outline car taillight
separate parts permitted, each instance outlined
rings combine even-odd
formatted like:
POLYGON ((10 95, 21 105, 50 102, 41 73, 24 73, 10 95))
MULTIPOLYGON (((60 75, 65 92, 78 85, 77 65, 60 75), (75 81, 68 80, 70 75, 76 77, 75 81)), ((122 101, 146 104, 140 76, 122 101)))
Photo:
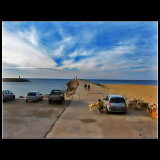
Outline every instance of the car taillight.
POLYGON ((108 105, 111 106, 111 101, 110 102, 109 100, 108 105))
POLYGON ((3 96, 4 98, 4 93, 3 96))
POLYGON ((28 98, 27 95, 26 98, 28 98))

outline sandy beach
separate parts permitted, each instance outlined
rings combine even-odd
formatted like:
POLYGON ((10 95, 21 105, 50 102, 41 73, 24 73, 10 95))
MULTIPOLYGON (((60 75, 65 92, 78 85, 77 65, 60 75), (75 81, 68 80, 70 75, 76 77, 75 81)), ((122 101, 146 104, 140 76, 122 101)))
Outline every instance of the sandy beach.
POLYGON ((105 88, 109 94, 119 94, 123 96, 127 99, 134 99, 134 98, 143 100, 148 103, 157 102, 158 102, 158 86, 156 85, 133 85, 117 84, 108 84, 103 86, 105 86, 105 88))

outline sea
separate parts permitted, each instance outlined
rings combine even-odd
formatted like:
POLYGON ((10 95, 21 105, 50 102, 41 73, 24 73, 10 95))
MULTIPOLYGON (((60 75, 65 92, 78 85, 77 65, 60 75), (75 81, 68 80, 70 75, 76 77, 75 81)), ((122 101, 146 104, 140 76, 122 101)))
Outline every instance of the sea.
MULTIPOLYGON (((30 81, 28 82, 3 82, 2 85, 2 90, 9 90, 13 92, 16 96, 16 97, 23 96, 25 97, 29 91, 38 91, 42 93, 43 94, 48 94, 50 93, 52 89, 60 89, 64 91, 67 89, 67 85, 66 84, 72 79, 42 79, 30 78, 26 78, 30 81)), ((95 79, 85 79, 91 82, 98 83, 103 85, 104 84, 124 84, 141 85, 158 85, 158 81, 156 80, 113 80, 95 79)))

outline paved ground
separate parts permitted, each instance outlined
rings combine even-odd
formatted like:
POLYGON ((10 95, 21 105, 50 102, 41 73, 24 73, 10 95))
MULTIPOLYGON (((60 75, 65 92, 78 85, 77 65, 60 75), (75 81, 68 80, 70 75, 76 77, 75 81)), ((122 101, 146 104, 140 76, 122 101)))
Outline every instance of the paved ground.
POLYGON ((103 88, 96 85, 91 84, 91 91, 84 90, 84 81, 79 81, 79 85, 71 103, 70 104, 70 100, 66 100, 63 105, 57 104, 49 104, 46 98, 43 102, 33 103, 26 103, 24 99, 17 99, 14 101, 8 101, 3 104, 3 116, 2 120, 3 138, 67 138, 106 138, 157 138, 157 129, 158 127, 157 120, 153 120, 150 116, 149 118, 144 111, 136 110, 128 110, 128 114, 97 114, 96 109, 91 113, 88 106, 90 102, 94 100, 96 103, 99 98, 103 98, 106 94, 106 92, 103 88))
POLYGON ((95 110, 91 113, 88 106, 90 102, 94 100, 96 103, 99 98, 102 99, 106 94, 105 90, 101 87, 91 84, 91 91, 84 90, 84 85, 84 81, 79 80, 79 85, 73 98, 73 100, 53 126, 51 130, 45 138, 82 138, 86 139, 93 138, 103 138, 107 139, 112 138, 141 138, 157 138, 158 134, 157 133, 158 123, 157 125, 157 120, 154 120, 146 115, 145 111, 139 110, 128 110, 128 114, 105 114, 107 113, 97 114, 95 110), (80 93, 80 99, 78 98, 80 93))
POLYGON ((52 127, 52 126, 63 112, 67 106, 70 102, 71 101, 67 100, 62 105, 60 104, 49 104, 46 98, 42 101, 37 103, 27 103, 26 104, 25 99, 17 99, 13 101, 7 101, 3 103, 3 127, 2 125, 3 131, 3 138, 45 138, 47 133, 49 132, 52 127))

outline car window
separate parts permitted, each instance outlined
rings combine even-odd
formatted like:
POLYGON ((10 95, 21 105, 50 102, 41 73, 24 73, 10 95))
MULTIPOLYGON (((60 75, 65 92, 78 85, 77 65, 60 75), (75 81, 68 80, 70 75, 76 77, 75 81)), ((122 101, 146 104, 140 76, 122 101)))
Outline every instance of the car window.
POLYGON ((58 95, 62 93, 61 91, 51 91, 51 94, 54 95, 58 95))
POLYGON ((36 93, 32 92, 31 92, 26 95, 28 96, 36 96, 36 93))
POLYGON ((6 91, 6 94, 10 94, 9 91, 6 91))
POLYGON ((125 102, 124 98, 111 98, 111 102, 114 103, 125 103, 125 102))
POLYGON ((10 91, 7 92, 10 94, 12 94, 12 92, 10 91))
POLYGON ((7 92, 5 91, 2 92, 5 94, 7 94, 7 92))

